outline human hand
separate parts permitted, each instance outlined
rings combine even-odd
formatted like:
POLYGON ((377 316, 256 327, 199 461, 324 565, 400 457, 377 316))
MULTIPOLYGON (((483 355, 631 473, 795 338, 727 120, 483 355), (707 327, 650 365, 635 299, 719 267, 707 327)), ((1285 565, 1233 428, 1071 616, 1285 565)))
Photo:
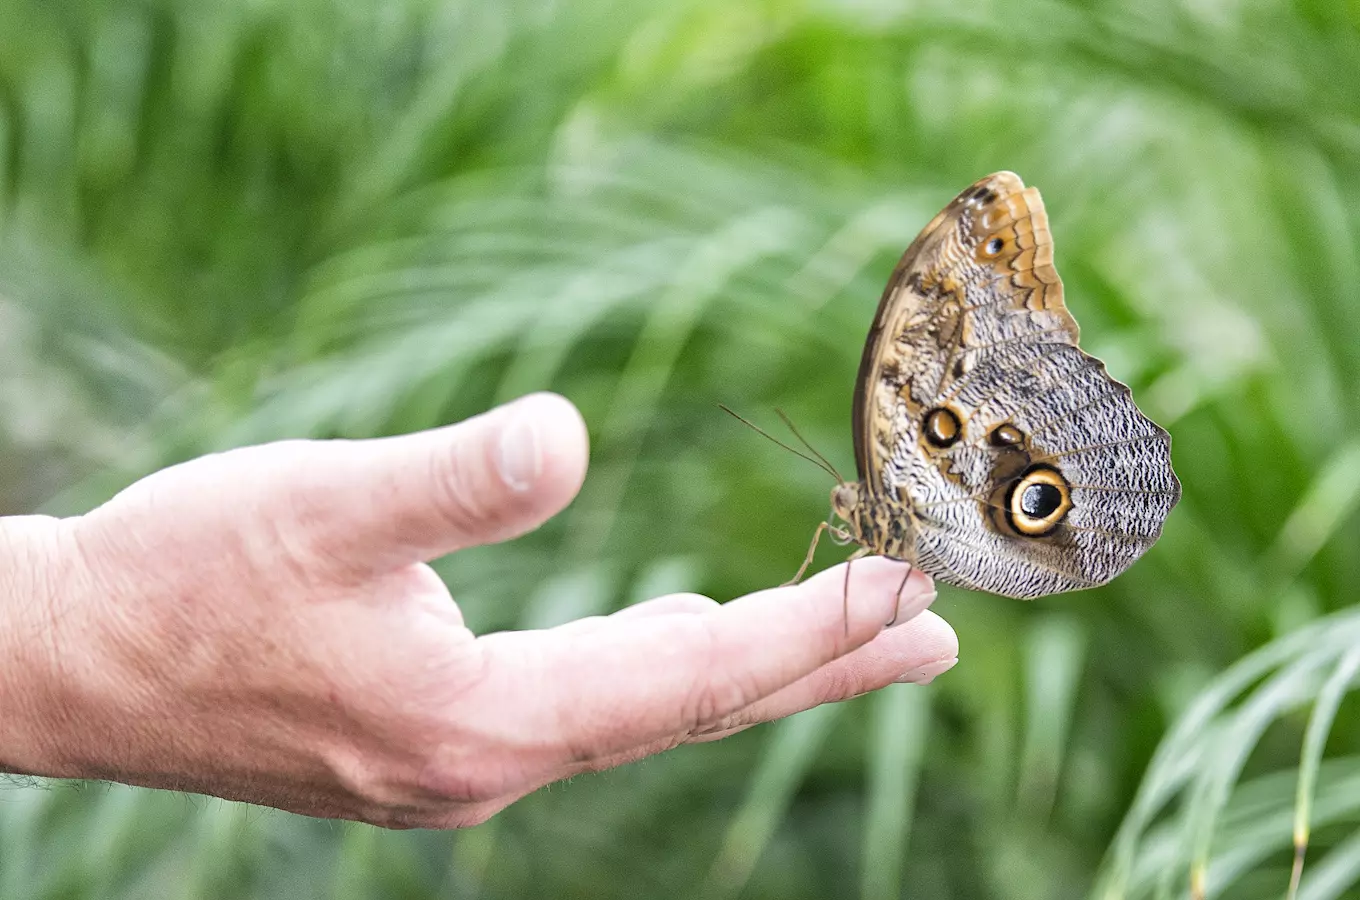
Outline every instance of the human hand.
POLYGON ((86 516, 63 520, 32 516, 0 520, 5 562, 0 585, 0 769, 31 774, 104 779, 238 799, 318 816, 355 819, 392 827, 457 827, 481 822, 519 797, 558 779, 615 765, 905 680, 928 681, 957 657, 957 638, 944 620, 924 610, 935 596, 928 578, 914 571, 900 592, 905 565, 876 558, 855 562, 849 579, 848 620, 843 617, 843 569, 837 567, 797 586, 762 591, 721 605, 695 594, 676 594, 554 629, 473 635, 440 579, 423 561, 466 547, 500 541, 532 529, 566 505, 579 489, 586 468, 586 432, 575 408, 555 395, 534 395, 457 425, 402 437, 357 441, 287 441, 208 456, 153 474, 86 516))

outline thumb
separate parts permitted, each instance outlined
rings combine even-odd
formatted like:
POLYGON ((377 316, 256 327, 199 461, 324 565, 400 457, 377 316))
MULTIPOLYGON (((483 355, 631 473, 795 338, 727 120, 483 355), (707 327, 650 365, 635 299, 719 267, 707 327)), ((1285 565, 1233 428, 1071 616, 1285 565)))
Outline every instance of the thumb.
POLYGON ((278 510, 300 543, 317 558, 338 560, 349 570, 377 574, 467 547, 506 540, 532 530, 563 509, 576 496, 585 475, 589 444, 584 422, 572 403, 559 395, 540 392, 451 426, 403 436, 365 440, 305 442, 290 458, 285 510, 278 510))

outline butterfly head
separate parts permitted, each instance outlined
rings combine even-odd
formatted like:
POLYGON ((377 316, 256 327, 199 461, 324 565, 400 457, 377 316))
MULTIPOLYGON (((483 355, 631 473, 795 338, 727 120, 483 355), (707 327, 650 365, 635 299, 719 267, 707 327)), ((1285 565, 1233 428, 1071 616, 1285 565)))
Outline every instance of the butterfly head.
POLYGON ((834 516, 844 522, 843 526, 832 528, 832 534, 840 544, 855 543, 863 545, 864 525, 861 517, 863 512, 862 495, 863 483, 840 481, 831 491, 830 498, 831 506, 834 516))
POLYGON ((858 482, 840 482, 832 490, 830 495, 831 505, 835 515, 847 523, 853 525, 858 519, 858 513, 861 503, 861 492, 862 484, 858 482))

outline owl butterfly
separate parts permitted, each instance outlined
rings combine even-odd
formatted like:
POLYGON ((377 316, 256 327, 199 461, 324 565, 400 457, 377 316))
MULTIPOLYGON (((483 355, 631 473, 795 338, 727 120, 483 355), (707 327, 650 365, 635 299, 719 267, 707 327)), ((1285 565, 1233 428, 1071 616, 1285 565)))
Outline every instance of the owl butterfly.
POLYGON ((854 398, 853 425, 858 482, 839 481, 830 498, 841 525, 821 524, 795 581, 804 573, 823 529, 861 546, 855 557, 872 553, 900 559, 949 584, 1025 599, 1104 584, 1133 564, 1156 540, 1181 491, 1170 462, 1170 436, 1138 410, 1127 387, 1109 376, 1102 362, 1078 349, 1078 325, 1064 305, 1063 286, 1053 264, 1052 238, 1039 192, 1010 172, 998 172, 971 185, 937 215, 907 249, 885 289, 863 352, 854 398))

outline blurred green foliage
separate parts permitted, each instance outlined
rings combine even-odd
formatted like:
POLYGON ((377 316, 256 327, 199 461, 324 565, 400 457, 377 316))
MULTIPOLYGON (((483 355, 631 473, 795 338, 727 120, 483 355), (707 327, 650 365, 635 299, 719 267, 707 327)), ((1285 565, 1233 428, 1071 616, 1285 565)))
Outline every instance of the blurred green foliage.
POLYGON ((1185 897, 1198 877, 1211 897, 1283 897, 1296 815, 1316 822, 1301 897, 1360 897, 1360 712, 1349 695, 1360 623, 1349 607, 1360 578, 1360 6, 1352 0, 1130 0, 962 2, 938 0, 575 0, 151 0, 107 3, 0 0, 0 498, 6 512, 80 513, 148 470, 213 449, 289 436, 375 436, 450 422, 532 389, 558 389, 580 405, 592 427, 593 471, 579 502, 541 533, 440 565, 477 629, 544 626, 678 588, 727 597, 786 579, 826 505, 827 479, 721 416, 718 401, 758 417, 781 405, 842 468, 849 468, 849 400, 861 345, 883 282, 900 250, 954 192, 991 170, 1012 169, 1043 190, 1082 340, 1172 433, 1185 495, 1157 548, 1110 587, 1025 604, 945 589, 936 607, 960 632, 962 664, 929 688, 904 687, 538 793, 481 827, 457 834, 389 833, 192 797, 100 785, 0 786, 0 898, 548 897, 949 898, 1185 897))

